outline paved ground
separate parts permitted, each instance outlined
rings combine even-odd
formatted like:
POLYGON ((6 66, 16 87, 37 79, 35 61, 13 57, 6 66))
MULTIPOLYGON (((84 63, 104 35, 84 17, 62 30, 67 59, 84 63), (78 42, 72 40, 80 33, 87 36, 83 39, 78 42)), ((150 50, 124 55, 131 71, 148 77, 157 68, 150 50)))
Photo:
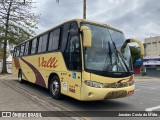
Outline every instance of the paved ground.
MULTIPOLYGON (((84 102, 78 101, 69 97, 65 97, 61 100, 55 100, 50 97, 47 90, 43 88, 33 84, 27 82, 23 84, 18 83, 17 79, 10 76, 0 76, 0 111, 5 110, 28 110, 53 111, 63 111, 61 110, 68 111, 92 111, 90 110, 97 111, 143 111, 150 110, 154 113, 156 111, 160 111, 160 78, 148 77, 136 77, 135 80, 136 87, 135 94, 129 97, 112 100, 99 101, 89 102, 84 102)), ((125 117, 116 118, 112 117, 108 118, 107 116, 107 119, 116 120, 126 120, 130 119, 137 120, 146 120, 144 119, 153 120, 159 120, 160 118, 160 117, 144 117, 124 118, 125 117)), ((96 118, 90 117, 89 119, 102 119, 106 120, 106 118, 102 117, 100 118, 96 118)), ((79 116, 80 114, 76 112, 72 114, 79 116)), ((84 119, 88 119, 89 118, 82 118, 84 119)))
MULTIPOLYGON (((43 104, 43 101, 38 101, 38 97, 37 99, 36 96, 29 94, 24 94, 24 91, 22 91, 19 89, 18 89, 11 84, 7 84, 14 80, 9 78, 11 78, 10 74, 9 76, 7 75, 4 76, 0 75, 0 111, 56 111, 56 109, 54 108, 48 107, 47 105, 43 104)), ((37 119, 43 120, 54 120, 52 119, 58 120, 63 119, 67 119, 69 118, 61 117, 55 117, 53 118, 49 117, 47 118, 39 118, 37 119)), ((13 119, 17 120, 17 118, 0 118, 0 120, 6 119, 10 119, 13 120, 13 119)), ((20 83, 15 82, 15 86, 20 83)), ((18 118, 21 120, 25 119, 27 118, 18 118)), ((29 118, 32 120, 36 119, 37 118, 29 118)))

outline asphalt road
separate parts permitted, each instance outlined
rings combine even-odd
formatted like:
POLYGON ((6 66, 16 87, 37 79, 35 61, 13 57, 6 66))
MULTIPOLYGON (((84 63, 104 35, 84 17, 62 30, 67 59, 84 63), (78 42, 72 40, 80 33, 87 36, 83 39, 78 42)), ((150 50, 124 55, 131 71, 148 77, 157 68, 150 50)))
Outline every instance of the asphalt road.
MULTIPOLYGON (((47 105, 50 104, 53 108, 58 110, 58 109, 74 111, 86 111, 86 115, 88 110, 89 111, 144 111, 149 110, 153 112, 153 113, 156 111, 160 111, 160 78, 142 77, 136 77, 135 80, 136 88, 135 92, 132 96, 124 98, 122 98, 111 100, 98 101, 86 102, 79 101, 72 98, 66 96, 61 100, 55 100, 51 98, 47 90, 43 88, 25 81, 24 85, 17 82, 19 81, 15 78, 8 77, 8 78, 5 82, 13 86, 15 86, 22 90, 23 95, 23 91, 27 91, 28 94, 33 94, 33 96, 38 96, 39 98, 37 99, 41 99, 48 102, 47 105)), ((133 117, 129 119, 138 120, 142 120, 146 119, 151 120, 160 120, 160 117, 133 117)), ((126 117, 101 117, 97 119, 102 119, 107 120, 105 119, 118 120, 128 120, 128 118, 126 117)), ((87 117, 87 119, 96 119, 98 118, 92 117, 87 117)), ((80 114, 75 112, 75 114, 80 115, 80 114)))

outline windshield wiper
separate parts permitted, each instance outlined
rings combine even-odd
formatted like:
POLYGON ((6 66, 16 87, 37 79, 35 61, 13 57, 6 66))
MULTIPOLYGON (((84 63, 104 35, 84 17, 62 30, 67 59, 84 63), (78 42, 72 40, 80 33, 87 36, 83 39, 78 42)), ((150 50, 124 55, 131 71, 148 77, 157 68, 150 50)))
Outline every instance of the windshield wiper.
MULTIPOLYGON (((113 51, 111 49, 111 45, 109 41, 108 42, 108 51, 105 53, 107 53, 105 59, 106 57, 105 64, 103 70, 105 71, 113 71, 114 64, 113 63, 112 57, 113 51), (111 62, 110 63, 110 65, 107 65, 107 62, 111 62), (109 56, 109 61, 107 59, 109 56), (107 70, 108 67, 109 70, 107 70), (112 70, 110 70, 110 69, 111 69, 112 70)), ((117 59, 118 55, 116 55, 116 56, 115 60, 116 58, 115 65, 117 66, 117 70, 118 72, 118 68, 117 59)))
MULTIPOLYGON (((121 59, 123 63, 127 70, 128 73, 129 71, 129 69, 127 65, 119 51, 117 51, 117 52, 121 59)), ((119 57, 118 58, 119 60, 119 57)))
POLYGON ((125 71, 128 72, 129 72, 129 69, 126 63, 121 55, 119 51, 117 51, 116 47, 114 42, 112 40, 114 47, 115 51, 112 51, 111 49, 111 45, 108 41, 108 48, 109 48, 107 52, 106 57, 105 65, 103 69, 103 70, 107 71, 106 70, 108 71, 117 72, 119 72, 119 67, 122 67, 124 71, 125 73, 125 71), (113 53, 115 54, 115 58, 114 56, 115 61, 113 64, 113 60, 114 61, 112 57, 113 53), (113 69, 114 66, 116 66, 117 70, 115 71, 113 69), (110 66, 109 63, 107 66, 107 62, 110 62, 110 66), (107 60, 109 57, 109 61, 107 60), (119 62, 120 66, 118 64, 119 62))
POLYGON ((122 57, 120 53, 117 49, 114 41, 112 41, 115 47, 117 55, 118 60, 120 61, 118 55, 119 55, 127 70, 129 73, 129 69, 126 63, 123 58, 123 55, 122 57))

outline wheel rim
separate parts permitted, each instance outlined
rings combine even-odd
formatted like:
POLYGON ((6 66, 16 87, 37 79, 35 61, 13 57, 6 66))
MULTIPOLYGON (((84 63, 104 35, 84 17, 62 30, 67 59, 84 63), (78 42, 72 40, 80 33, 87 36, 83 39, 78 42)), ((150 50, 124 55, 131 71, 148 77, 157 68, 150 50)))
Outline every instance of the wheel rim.
POLYGON ((18 78, 18 79, 21 83, 22 77, 21 76, 21 72, 20 71, 18 78))
POLYGON ((58 81, 55 80, 52 84, 51 87, 52 93, 53 95, 57 95, 59 92, 59 85, 58 81))

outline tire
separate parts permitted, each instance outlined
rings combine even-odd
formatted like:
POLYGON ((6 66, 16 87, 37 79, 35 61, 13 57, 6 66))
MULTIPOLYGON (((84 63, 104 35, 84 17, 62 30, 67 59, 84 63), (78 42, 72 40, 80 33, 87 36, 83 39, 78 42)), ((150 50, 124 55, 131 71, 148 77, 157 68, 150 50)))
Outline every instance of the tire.
POLYGON ((24 83, 24 80, 22 78, 22 70, 20 70, 18 74, 18 79, 19 83, 24 83))
POLYGON ((49 84, 49 89, 50 93, 53 98, 58 100, 59 99, 62 97, 61 90, 60 80, 59 80, 58 76, 54 76, 51 80, 49 84))

